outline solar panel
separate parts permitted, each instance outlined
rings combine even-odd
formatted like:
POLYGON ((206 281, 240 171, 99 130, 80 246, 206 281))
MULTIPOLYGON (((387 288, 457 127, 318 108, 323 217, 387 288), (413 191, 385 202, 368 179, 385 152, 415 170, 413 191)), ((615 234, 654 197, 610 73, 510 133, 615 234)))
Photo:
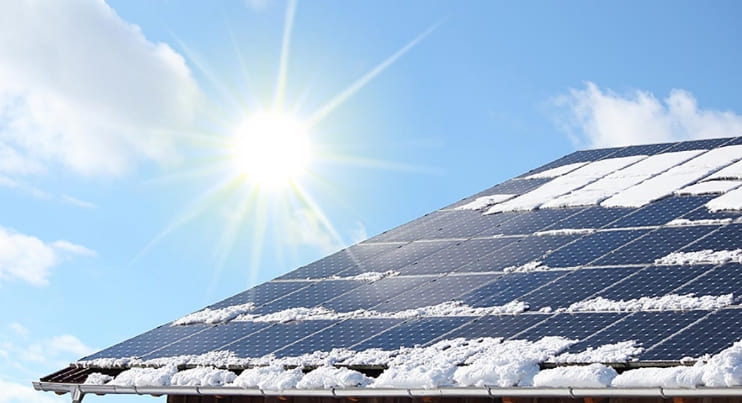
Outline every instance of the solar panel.
POLYGON ((434 232, 424 234, 424 239, 440 239, 469 238, 475 236, 481 236, 482 233, 486 233, 489 229, 494 228, 516 216, 516 213, 496 214, 484 215, 479 211, 466 210, 464 211, 456 211, 446 218, 446 221, 440 225, 438 229, 434 232))
POLYGON ((501 315, 483 316, 471 322, 444 335, 445 338, 451 339, 460 337, 467 338, 495 337, 508 338, 548 318, 548 315, 536 314, 523 314, 519 315, 501 315))
POLYGON ((580 237, 577 235, 544 235, 542 236, 533 236, 515 239, 514 241, 490 254, 476 261, 463 266, 455 271, 460 272, 502 271, 506 268, 513 266, 520 266, 533 261, 539 260, 548 253, 580 237))
POLYGON ((670 337, 650 347, 642 356, 642 360, 657 361, 676 361, 688 357, 699 357, 706 354, 715 354, 728 347, 742 338, 742 309, 725 309, 709 313, 699 321, 670 337))
POLYGON ((536 188, 549 181, 551 179, 547 178, 519 179, 515 178, 494 186, 464 199, 445 208, 448 209, 452 209, 467 204, 472 201, 477 199, 478 197, 487 196, 498 194, 513 194, 518 195, 526 193, 536 188))
POLYGON ((349 312, 361 309, 369 309, 390 299, 400 294, 409 292, 416 287, 429 282, 434 279, 429 277, 388 277, 378 281, 356 288, 351 292, 346 293, 323 303, 322 306, 340 312, 349 312))
POLYGON ((503 243, 509 243, 513 240, 503 242, 502 237, 498 239, 474 239, 463 241, 421 259, 413 264, 400 269, 400 274, 405 275, 434 274, 443 274, 451 272, 460 267, 467 264, 476 262, 499 249, 503 243))
POLYGON ((742 298, 742 266, 738 263, 728 263, 709 270, 702 276, 697 276, 691 281, 676 290, 677 294, 683 294, 692 293, 698 295, 720 295, 733 294, 737 302, 742 298))
POLYGON ((513 338, 523 338, 534 341, 546 336, 559 336, 575 340, 582 340, 602 329, 629 315, 625 313, 578 313, 574 314, 562 313, 553 316, 541 322, 533 327, 514 336, 513 338))
POLYGON ((498 275, 483 275, 452 275, 438 278, 426 284, 410 293, 404 293, 387 302, 377 306, 373 309, 383 312, 392 312, 435 305, 452 300, 458 300, 458 298, 474 289, 490 282, 498 277, 498 275))
POLYGON ((645 206, 607 226, 607 228, 620 228, 631 227, 656 226, 665 224, 676 218, 701 206, 716 196, 677 196, 663 199, 645 206))
POLYGON ((544 263, 550 267, 573 267, 587 264, 605 255, 618 247, 638 238, 643 235, 649 232, 649 230, 626 230, 624 231, 609 231, 590 234, 550 254, 544 259, 544 263))
POLYGON ((215 326, 181 339, 171 344, 167 345, 145 355, 142 359, 147 359, 183 355, 199 355, 211 351, 218 351, 223 346, 254 333, 269 326, 269 323, 243 322, 232 322, 215 326))
POLYGON ((643 155, 650 156, 659 153, 667 151, 673 144, 661 143, 658 144, 654 144, 633 146, 629 146, 622 149, 613 154, 610 155, 611 158, 616 158, 639 155, 643 155))
POLYGON ((619 248, 602 258, 591 264, 598 265, 649 264, 660 258, 680 249, 716 228, 712 226, 690 226, 688 227, 676 227, 660 228, 649 233, 637 239, 625 246, 619 248))
POLYGON ((237 340, 222 348, 231 351, 240 357, 261 357, 272 352, 306 337, 339 322, 335 321, 327 320, 311 320, 298 322, 278 323, 250 335, 237 340))
POLYGON ((351 347, 353 350, 360 351, 372 348, 377 348, 389 350, 394 350, 401 346, 410 347, 427 343, 437 337, 470 321, 475 318, 469 317, 430 317, 410 320, 351 347))
POLYGON ((606 208, 598 206, 594 206, 583 210, 573 215, 552 224, 543 230, 576 229, 583 229, 587 228, 594 229, 602 228, 614 221, 634 211, 632 208, 606 208))
POLYGON ((733 250, 740 247, 740 239, 742 239, 742 224, 732 224, 720 228, 712 227, 715 231, 712 232, 707 236, 697 240, 682 249, 682 251, 693 251, 708 250, 708 249, 716 251, 723 250, 733 250))
POLYGON ((476 307, 499 306, 515 300, 533 290, 568 273, 564 271, 542 271, 544 272, 520 273, 514 273, 501 276, 494 281, 472 291, 462 296, 461 300, 467 304, 476 307))
POLYGON ((552 162, 530 171, 518 177, 518 178, 525 177, 554 168, 574 163, 595 161, 610 156, 623 148, 609 148, 607 149, 603 149, 583 150, 577 151, 552 162))
POLYGON ((406 244, 401 247, 369 259, 359 263, 359 265, 342 272, 342 276, 352 276, 368 272, 375 272, 398 271, 404 267, 438 251, 444 248, 454 245, 457 241, 420 241, 406 244))
POLYGON ((254 310, 253 313, 263 314, 276 312, 287 309, 297 307, 314 307, 337 296, 366 284, 364 281, 352 280, 324 280, 314 283, 309 287, 304 288, 296 292, 289 294, 270 303, 254 310))
POLYGON ((385 252, 401 247, 403 244, 375 243, 377 244, 365 243, 361 243, 345 249, 336 253, 290 272, 280 277, 281 280, 294 279, 317 279, 330 277, 334 275, 338 275, 343 271, 358 265, 358 263, 385 252))
POLYGON ((169 344, 210 328, 212 326, 206 325, 172 326, 168 325, 163 325, 96 353, 83 358, 82 360, 91 360, 101 358, 142 357, 148 353, 163 347, 169 344))
MULTIPOLYGON (((517 214, 514 218, 503 223, 497 227, 498 234, 513 235, 521 235, 530 234, 541 230, 561 220, 569 217, 581 211, 581 209, 558 209, 556 210, 540 210, 517 214)), ((491 234, 492 230, 486 231, 491 234)))
POLYGON ((381 242, 405 241, 419 239, 417 236, 409 234, 418 234, 426 232, 426 231, 435 230, 437 221, 442 219, 452 213, 449 211, 435 211, 412 221, 378 235, 367 240, 368 243, 381 242))
POLYGON ((261 284, 248 290, 209 306, 212 309, 217 309, 235 305, 244 304, 250 302, 261 305, 284 296, 298 290, 311 286, 314 283, 301 281, 281 282, 273 281, 261 284))
POLYGON ((678 143, 673 146, 667 151, 672 152, 691 150, 702 149, 710 149, 718 147, 730 141, 730 138, 725 138, 721 139, 714 139, 700 140, 686 141, 678 143))
POLYGON ((316 351, 329 351, 335 348, 346 348, 358 343, 403 322, 401 319, 391 319, 350 319, 336 324, 276 351, 276 355, 280 357, 291 356, 295 356, 316 351))
POLYGON ((651 266, 637 272, 634 276, 628 277, 623 281, 615 283, 614 285, 598 293, 601 297, 614 300, 623 300, 660 296, 674 292, 679 293, 676 289, 711 269, 712 266, 704 265, 696 266, 651 266))

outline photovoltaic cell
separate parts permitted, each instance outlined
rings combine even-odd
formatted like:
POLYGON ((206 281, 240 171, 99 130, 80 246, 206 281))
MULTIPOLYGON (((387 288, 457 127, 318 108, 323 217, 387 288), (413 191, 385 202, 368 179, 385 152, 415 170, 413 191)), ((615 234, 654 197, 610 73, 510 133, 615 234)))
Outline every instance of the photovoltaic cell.
POLYGON ((597 265, 647 264, 652 263, 657 259, 665 256, 672 252, 679 250, 690 243, 714 229, 714 227, 708 226, 690 226, 688 227, 676 227, 660 228, 645 235, 605 256, 592 264, 597 265))
POLYGON ((541 271, 543 272, 521 273, 513 273, 503 275, 496 280, 490 283, 476 289, 462 296, 461 300, 468 305, 476 307, 499 306, 515 300, 533 290, 557 278, 569 273, 565 271, 541 271))
POLYGON ((401 346, 410 347, 427 343, 433 339, 474 319, 473 317, 428 317, 411 320, 392 328, 369 339, 351 347, 351 349, 358 351, 373 348, 379 348, 389 350, 397 349, 401 346))
POLYGON ((427 277, 388 277, 378 281, 359 287, 348 293, 343 294, 322 304, 324 307, 335 310, 337 312, 350 312, 359 309, 367 309, 385 302, 391 298, 403 293, 409 293, 414 288, 433 280, 433 278, 427 277))
POLYGON ((731 139, 725 138, 723 139, 717 139, 697 140, 681 142, 668 149, 667 152, 674 152, 691 150, 706 149, 712 149, 720 146, 729 141, 731 139))
POLYGON ((731 139, 729 142, 725 143, 724 142, 724 146, 741 145, 742 143, 742 137, 736 137, 738 138, 731 139))
POLYGON ((269 323, 243 322, 231 322, 229 323, 215 326, 181 339, 174 343, 163 347, 144 356, 143 359, 148 359, 184 355, 198 355, 206 353, 210 351, 220 351, 221 347, 239 339, 254 333, 269 326, 269 323))
POLYGON ((254 310, 253 313, 263 314, 275 312, 290 308, 299 307, 314 307, 337 296, 366 284, 364 281, 350 280, 324 280, 314 283, 310 286, 302 289, 254 310))
POLYGON ((235 295, 210 306, 208 308, 215 309, 223 308, 228 306, 244 304, 249 302, 253 302, 257 305, 261 305, 282 297, 295 291, 311 286, 314 283, 299 281, 293 281, 289 282, 269 282, 261 284, 246 291, 235 295))
POLYGON ((278 278, 282 280, 291 279, 314 279, 325 278, 337 275, 348 268, 356 266, 358 262, 362 262, 381 253, 399 248, 403 244, 389 244, 383 243, 379 244, 363 243, 350 247, 324 258, 297 269, 278 278))
POLYGON ((730 346, 742 338, 742 310, 736 309, 727 309, 710 313, 704 318, 682 331, 652 347, 641 356, 642 360, 657 361, 676 361, 686 357, 699 357, 705 354, 715 354, 730 346))
POLYGON ((163 325, 108 348, 91 355, 83 358, 82 360, 91 360, 99 358, 141 357, 152 351, 211 327, 212 326, 206 325, 172 326, 168 325, 163 325))
MULTIPOLYGON (((514 218, 503 223, 497 227, 498 233, 508 235, 522 235, 534 233, 547 227, 558 221, 578 213, 581 209, 566 209, 544 210, 539 210, 517 214, 514 218)), ((491 233, 491 230, 486 231, 491 233)))
POLYGON ((423 233, 427 231, 436 229, 437 222, 452 212, 448 211, 435 211, 412 221, 373 237, 366 241, 371 243, 376 242, 385 242, 410 240, 411 236, 410 233, 423 233))
POLYGON ((672 145, 671 143, 661 143, 659 144, 640 145, 634 146, 629 146, 622 149, 611 155, 610 158, 616 158, 632 156, 639 155, 645 155, 650 156, 667 151, 672 145))
POLYGON ((414 290, 414 292, 401 294, 388 302, 374 307, 374 310, 382 312, 391 312, 428 306, 435 305, 448 301, 455 300, 474 289, 490 282, 499 276, 497 275, 452 275, 438 278, 414 290))
POLYGON ((224 347, 224 349, 231 351, 240 357, 261 357, 274 351, 284 347, 339 322, 327 320, 312 320, 306 321, 273 324, 273 325, 249 336, 238 340, 224 347))
POLYGON ((730 219, 734 220, 742 216, 742 212, 738 211, 724 211, 712 212, 704 206, 705 207, 700 207, 683 215, 681 218, 691 220, 697 220, 720 219, 730 219))
POLYGON ((697 266, 653 266, 642 269, 637 274, 598 293, 598 296, 609 299, 616 300, 623 300, 634 299, 644 297, 654 297, 661 296, 672 293, 687 294, 687 292, 674 291, 686 283, 696 278, 713 267, 706 265, 699 265, 697 266))
POLYGON ((519 179, 512 179, 487 189, 472 196, 465 198, 458 202, 446 207, 446 209, 452 209, 466 204, 477 199, 478 197, 487 196, 498 194, 513 194, 518 195, 526 193, 534 189, 551 180, 550 178, 519 179))
MULTIPOLYGON (((459 242, 449 247, 445 248, 410 265, 399 270, 402 275, 428 274, 442 274, 454 271, 464 265, 475 262, 496 251, 503 245, 502 238, 498 239, 473 239, 459 242)), ((507 244, 515 240, 509 239, 507 244)))
POLYGON ((520 266, 532 261, 541 260, 544 255, 580 237, 579 235, 546 235, 542 236, 531 236, 518 239, 506 246, 499 249, 493 253, 484 257, 479 260, 466 265, 456 270, 458 272, 502 271, 504 269, 511 266, 520 266))
POLYGON ((603 231, 590 234, 570 244, 551 253, 543 259, 544 263, 550 267, 573 267, 587 264, 641 236, 649 232, 649 230, 623 230, 621 231, 603 231))
POLYGON ((715 231, 703 238, 697 240, 681 250, 687 252, 705 250, 709 249, 715 251, 740 249, 740 241, 742 238, 742 224, 733 224, 718 228, 714 227, 715 231))
POLYGON ((582 229, 589 228, 596 229, 601 228, 618 219, 636 210, 632 208, 606 208, 598 206, 594 206, 583 210, 573 215, 555 223, 543 230, 574 229, 582 229))
POLYGON ((530 311, 535 311, 545 307, 550 307, 554 309, 562 307, 568 307, 573 303, 583 300, 624 278, 629 276, 640 269, 634 268, 609 268, 607 269, 584 269, 575 271, 521 297, 520 299, 528 303, 530 311))
POLYGON ((706 315, 708 311, 693 311, 683 312, 678 311, 674 312, 639 312, 629 315, 622 320, 594 334, 570 347, 567 352, 576 353, 587 349, 630 340, 636 341, 638 346, 647 348, 672 335, 706 315))
POLYGON ((496 337, 508 338, 550 317, 549 315, 537 314, 523 314, 519 315, 498 315, 484 316, 479 318, 474 321, 452 331, 442 338, 451 339, 461 337, 465 338, 496 337))
POLYGON ((602 329, 629 315, 625 313, 579 313, 573 314, 563 313, 555 315, 550 318, 523 332, 514 336, 515 339, 525 339, 534 341, 547 336, 560 336, 570 339, 579 340, 584 339, 602 329))
POLYGON ((606 228, 619 228, 663 225, 703 205, 716 196, 675 196, 660 200, 643 207, 611 224, 606 228))
POLYGON ((422 235, 423 239, 439 239, 462 238, 470 238, 513 218, 516 214, 514 213, 486 215, 479 211, 466 210, 464 211, 455 211, 442 222, 436 231, 422 235))
POLYGON ((278 357, 295 356, 316 351, 329 351, 335 348, 346 348, 358 343, 396 325, 403 322, 399 319, 350 319, 329 327, 321 331, 275 352, 278 357))
POLYGON ((742 297, 742 266, 738 263, 729 263, 716 267, 712 270, 708 271, 706 275, 697 278, 691 282, 679 288, 675 293, 682 294, 693 293, 698 296, 707 295, 724 295, 732 293, 736 301, 740 301, 742 297))
POLYGON ((375 272, 398 271, 404 267, 417 261, 442 249, 454 245, 458 241, 422 241, 409 243, 401 247, 362 262, 357 266, 342 272, 342 276, 351 276, 361 274, 365 272, 375 272))
POLYGON ((518 177, 518 178, 525 177, 554 168, 566 165, 581 162, 589 162, 611 157, 615 153, 623 148, 610 148, 608 149, 597 149, 577 151, 552 162, 530 171, 518 177))

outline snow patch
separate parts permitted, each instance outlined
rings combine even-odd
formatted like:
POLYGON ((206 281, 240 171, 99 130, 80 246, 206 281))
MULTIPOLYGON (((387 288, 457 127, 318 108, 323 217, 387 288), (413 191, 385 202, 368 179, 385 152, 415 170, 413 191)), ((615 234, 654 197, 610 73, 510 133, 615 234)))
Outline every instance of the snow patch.
POLYGON ((706 264, 721 264, 729 262, 735 262, 742 263, 742 249, 726 250, 716 251, 708 249, 692 252, 675 252, 655 260, 655 264, 660 265, 683 265, 706 264))
POLYGON ((692 226, 715 225, 723 225, 731 223, 733 221, 731 218, 715 219, 707 219, 693 220, 685 219, 679 218, 681 219, 675 219, 671 221, 666 224, 668 226, 692 226))
POLYGON ((729 181, 715 180, 713 181, 700 182, 675 191, 674 193, 678 195, 695 195, 722 194, 727 192, 742 185, 742 181, 729 181))
POLYGON ((114 379, 112 376, 96 372, 88 375, 84 383, 90 385, 103 385, 109 382, 114 379))
POLYGON ((582 167, 588 164, 590 162, 578 162, 564 165, 537 173, 527 176, 526 179, 545 179, 558 177, 582 167))
POLYGON ((737 188, 726 193, 718 197, 713 199, 706 203, 706 208, 713 212, 724 211, 737 211, 742 210, 742 188, 737 188))
POLYGON ((592 364, 585 366, 566 366, 543 370, 534 376, 533 381, 533 386, 538 387, 554 387, 599 388, 609 386, 618 373, 612 368, 601 364, 592 364))
POLYGON ((704 373, 702 379, 704 384, 711 387, 736 386, 742 385, 742 339, 730 347, 709 359, 704 369, 704 373))
POLYGON ((286 370, 283 366, 277 365, 262 367, 255 367, 244 370, 234 381, 234 385, 246 389, 281 390, 295 388, 297 384, 303 377, 303 373, 301 369, 297 368, 286 370))
POLYGON ((556 312, 627 312, 650 311, 699 310, 716 310, 731 305, 733 301, 733 294, 714 296, 708 295, 697 297, 693 293, 684 295, 670 294, 658 297, 643 297, 635 299, 625 300, 612 300, 601 297, 598 297, 575 303, 566 308, 560 308, 556 312))
POLYGON ((228 306, 224 308, 214 309, 206 308, 200 311, 192 313, 172 322, 171 326, 195 324, 213 324, 226 322, 241 315, 249 312, 255 309, 256 305, 252 301, 244 304, 228 306))
POLYGON ((520 266, 510 266, 503 269, 504 273, 524 273, 542 271, 547 271, 551 269, 548 265, 543 265, 541 261, 532 261, 527 263, 520 266))
POLYGON ((175 365, 169 365, 160 368, 142 367, 135 367, 122 372, 118 375, 115 378, 110 384, 120 386, 171 386, 171 378, 179 371, 175 365))
POLYGON ((330 366, 323 366, 313 370, 305 375, 296 385, 296 389, 319 389, 342 388, 364 387, 371 384, 373 380, 360 372, 344 368, 338 368, 330 366))
POLYGON ((711 175, 704 180, 742 180, 742 161, 738 161, 718 171, 711 175))
POLYGON ((518 195, 512 194, 495 194, 493 195, 479 197, 473 201, 461 206, 455 208, 455 210, 481 210, 491 206, 495 204, 503 202, 513 198, 518 195))
POLYGON ((589 347, 584 351, 576 353, 564 353, 557 356, 550 361, 558 363, 611 363, 626 362, 631 360, 643 352, 643 348, 637 345, 636 341, 626 341, 594 347, 589 347))
POLYGON ((593 228, 586 228, 578 229, 580 228, 573 229, 570 228, 566 229, 559 229, 540 231, 534 233, 535 236, 550 236, 567 235, 571 235, 590 234, 596 232, 597 230, 593 228))
POLYGON ((382 279, 388 277, 397 277, 400 273, 396 271, 387 271, 385 272, 365 272, 355 276, 349 277, 343 277, 333 276, 332 279, 342 279, 363 281, 370 282, 374 282, 382 279))
POLYGON ((219 369, 211 367, 199 367, 185 370, 175 373, 171 378, 170 385, 181 386, 222 386, 234 382, 237 376, 234 372, 222 369, 219 369))
POLYGON ((611 384, 614 387, 653 387, 676 388, 694 388, 703 384, 704 365, 700 363, 694 366, 681 366, 662 368, 640 368, 626 371, 616 377, 611 384))

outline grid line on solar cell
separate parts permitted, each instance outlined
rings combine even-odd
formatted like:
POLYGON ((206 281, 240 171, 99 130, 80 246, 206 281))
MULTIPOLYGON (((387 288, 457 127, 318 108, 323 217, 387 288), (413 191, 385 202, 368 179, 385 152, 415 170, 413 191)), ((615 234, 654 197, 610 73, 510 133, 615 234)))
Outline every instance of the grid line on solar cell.
POLYGON ((700 265, 696 266, 649 266, 640 270, 634 275, 616 283, 612 286, 598 293, 597 295, 604 298, 616 300, 623 300, 634 299, 644 297, 656 297, 665 295, 671 293, 693 279, 712 269, 713 266, 705 265, 700 265))
POLYGON ((260 331, 244 337, 224 346, 224 348, 232 352, 239 357, 261 357, 272 352, 320 331, 339 322, 330 320, 309 320, 307 321, 296 321, 285 323, 277 323, 260 331))
POLYGON ((724 309, 711 312, 667 338, 648 348, 642 356, 644 360, 659 361, 676 361, 686 357, 699 357, 706 354, 715 354, 730 346, 742 337, 742 309, 724 309))
POLYGON ((511 339, 519 339, 524 338, 528 340, 535 341, 547 336, 559 336, 575 340, 581 340, 611 325, 627 316, 627 313, 561 313, 554 315, 532 327, 512 336, 511 339))
POLYGON ((685 252, 705 250, 709 249, 714 251, 727 250, 732 250, 740 248, 740 239, 742 239, 742 224, 730 224, 720 227, 716 227, 714 231, 709 233, 702 237, 698 237, 694 242, 681 249, 681 251, 685 252))
POLYGON ((474 317, 429 317, 410 320, 353 345, 349 348, 359 351, 374 348, 379 348, 387 350, 393 350, 403 346, 406 347, 412 347, 416 345, 422 345, 472 320, 474 317))
POLYGON ((596 232, 585 236, 547 255, 544 259, 544 263, 550 267, 573 267, 585 265, 605 255, 621 246, 630 242, 648 233, 650 230, 642 229, 635 229, 631 230, 596 232))
POLYGON ((640 312, 632 313, 616 323, 593 334, 571 346, 566 352, 576 353, 592 347, 596 348, 604 345, 633 340, 640 346, 645 347, 651 346, 675 333, 706 315, 709 312, 696 310, 684 312, 640 312))
POLYGON ((280 277, 281 280, 294 279, 312 279, 325 278, 340 274, 349 268, 355 266, 360 262, 368 259, 385 252, 393 250, 403 245, 399 244, 379 243, 368 243, 366 244, 358 244, 345 249, 292 271, 280 277))
POLYGON ((367 260, 361 262, 356 266, 340 273, 343 276, 352 276, 368 272, 377 272, 398 271, 404 267, 417 261, 440 250, 455 244, 458 241, 442 240, 437 241, 419 241, 408 243, 401 247, 367 260))
POLYGON ((620 219, 607 226, 607 228, 615 228, 638 227, 663 225, 681 216, 686 213, 696 209, 715 197, 716 196, 673 196, 651 203, 620 219))
POLYGON ((313 283, 310 287, 304 288, 296 292, 289 294, 270 303, 259 307, 252 311, 252 313, 263 314, 271 313, 290 308, 301 307, 314 307, 339 295, 352 290, 366 284, 366 282, 357 280, 333 280, 329 279, 313 283))
POLYGON ((400 324, 404 321, 400 319, 375 318, 373 319, 349 319, 328 327, 322 330, 275 351, 277 357, 295 356, 316 351, 330 351, 334 348, 346 348, 355 344, 392 327, 400 324))
POLYGON ((583 229, 588 228, 595 229, 602 228, 636 210, 632 208, 607 208, 599 206, 593 206, 580 211, 574 215, 559 221, 543 229, 546 230, 571 229, 583 229))
POLYGON ((717 266, 703 273, 679 287, 675 293, 682 294, 692 293, 699 296, 706 295, 720 295, 733 294, 735 302, 739 302, 742 298, 742 264, 732 262, 717 266))
POLYGON ((533 261, 540 260, 545 255, 581 237, 583 235, 544 235, 542 236, 531 236, 519 238, 492 253, 459 268, 455 271, 460 273, 467 272, 494 272, 501 271, 510 266, 520 266, 533 261))
POLYGON ((269 326, 269 323, 243 322, 232 322, 225 324, 221 324, 207 329, 201 332, 196 333, 153 351, 141 358, 146 359, 183 355, 199 355, 211 351, 219 351, 221 347, 237 340, 255 333, 269 326))
POLYGON ((713 212, 704 206, 701 206, 696 209, 689 212, 680 217, 681 218, 689 220, 698 220, 721 219, 730 219, 734 220, 742 216, 742 211, 723 211, 713 212))
POLYGON ((589 263, 596 266, 607 265, 640 264, 651 264, 657 259, 679 250, 704 235, 712 231, 716 227, 710 226, 689 226, 685 227, 671 227, 659 228, 631 241, 626 245, 620 247, 598 259, 589 263))
POLYGON ((505 339, 509 338, 537 324, 551 316, 542 314, 522 314, 518 315, 491 315, 479 317, 432 340, 427 344, 431 344, 444 339, 452 339, 461 337, 465 338, 498 337, 505 339))
POLYGON ((538 210, 526 212, 516 213, 514 217, 496 226, 496 232, 494 227, 482 232, 492 235, 496 235, 494 232, 505 235, 522 235, 531 234, 547 227, 558 221, 568 218, 583 210, 584 209, 567 208, 553 209, 538 210))
POLYGON ((393 312, 435 305, 445 302, 455 300, 477 288, 487 284, 501 276, 497 274, 477 274, 473 275, 444 276, 437 278, 416 289, 414 293, 401 294, 389 301, 373 307, 373 309, 382 312, 393 312))
POLYGON ((244 304, 250 302, 260 305, 267 303, 307 287, 311 286, 314 282, 298 281, 287 281, 275 282, 271 281, 259 285, 214 304, 209 306, 210 309, 216 309, 223 308, 228 306, 244 304))
POLYGON ((410 265, 404 267, 399 270, 401 275, 434 274, 443 274, 454 271, 460 267, 467 264, 476 262, 481 259, 494 252, 504 245, 513 242, 513 239, 493 238, 486 239, 473 239, 459 242, 449 247, 443 249, 417 261, 410 265))
POLYGON ((462 295, 461 300, 465 303, 471 306, 476 307, 499 306, 515 300, 531 291, 568 273, 565 271, 540 271, 542 272, 522 273, 511 273, 498 277, 493 281, 462 295))
POLYGON ((359 309, 369 309, 405 292, 410 292, 423 284, 430 282, 433 279, 422 277, 388 277, 378 281, 358 287, 350 292, 340 295, 323 303, 322 306, 340 312, 350 312, 359 309))
POLYGON ((569 307, 573 303, 581 301, 590 297, 620 280, 636 272, 637 268, 619 268, 605 269, 584 269, 573 271, 526 294, 521 297, 523 301, 527 302, 531 311, 537 310, 548 307, 553 309, 569 307))
POLYGON ((158 327, 88 356, 81 359, 84 360, 90 360, 102 358, 141 357, 151 352, 189 336, 206 330, 213 326, 209 325, 199 325, 177 326, 163 325, 158 327))

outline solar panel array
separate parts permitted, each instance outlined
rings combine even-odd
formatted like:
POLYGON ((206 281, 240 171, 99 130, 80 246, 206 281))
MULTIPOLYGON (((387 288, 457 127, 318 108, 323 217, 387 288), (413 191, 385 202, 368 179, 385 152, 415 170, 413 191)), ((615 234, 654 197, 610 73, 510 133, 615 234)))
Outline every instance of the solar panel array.
POLYGON ((742 264, 732 262, 717 264, 656 265, 655 260, 677 251, 730 250, 742 248, 742 225, 733 222, 742 212, 711 212, 703 205, 718 195, 670 196, 638 208, 588 206, 490 214, 457 208, 486 195, 523 195, 552 180, 528 176, 569 164, 612 158, 688 150, 701 150, 742 143, 741 139, 718 139, 654 145, 579 151, 286 274, 208 307, 214 309, 251 302, 258 307, 251 313, 268 314, 295 307, 322 307, 342 313, 361 309, 382 312, 395 312, 459 300, 473 307, 497 306, 520 300, 529 304, 529 309, 521 314, 472 316, 291 321, 287 323, 231 322, 213 325, 197 324, 178 326, 165 325, 94 354, 84 359, 137 356, 146 359, 229 349, 240 357, 259 357, 271 353, 281 357, 345 347, 353 349, 380 348, 389 349, 424 344, 455 337, 495 337, 535 340, 545 336, 562 336, 579 340, 569 351, 577 351, 626 340, 637 340, 645 349, 637 358, 646 361, 677 361, 685 357, 717 353, 742 337, 742 309, 737 305, 742 291, 742 264), (673 294, 734 295, 736 304, 717 310, 634 312, 553 312, 589 298, 601 297, 616 300, 673 294), (352 278, 360 273, 395 271, 400 275, 371 282, 352 278), (505 269, 520 266, 539 261, 551 270, 513 273, 505 269), (675 219, 701 220, 732 218, 704 225, 668 226, 675 219))

